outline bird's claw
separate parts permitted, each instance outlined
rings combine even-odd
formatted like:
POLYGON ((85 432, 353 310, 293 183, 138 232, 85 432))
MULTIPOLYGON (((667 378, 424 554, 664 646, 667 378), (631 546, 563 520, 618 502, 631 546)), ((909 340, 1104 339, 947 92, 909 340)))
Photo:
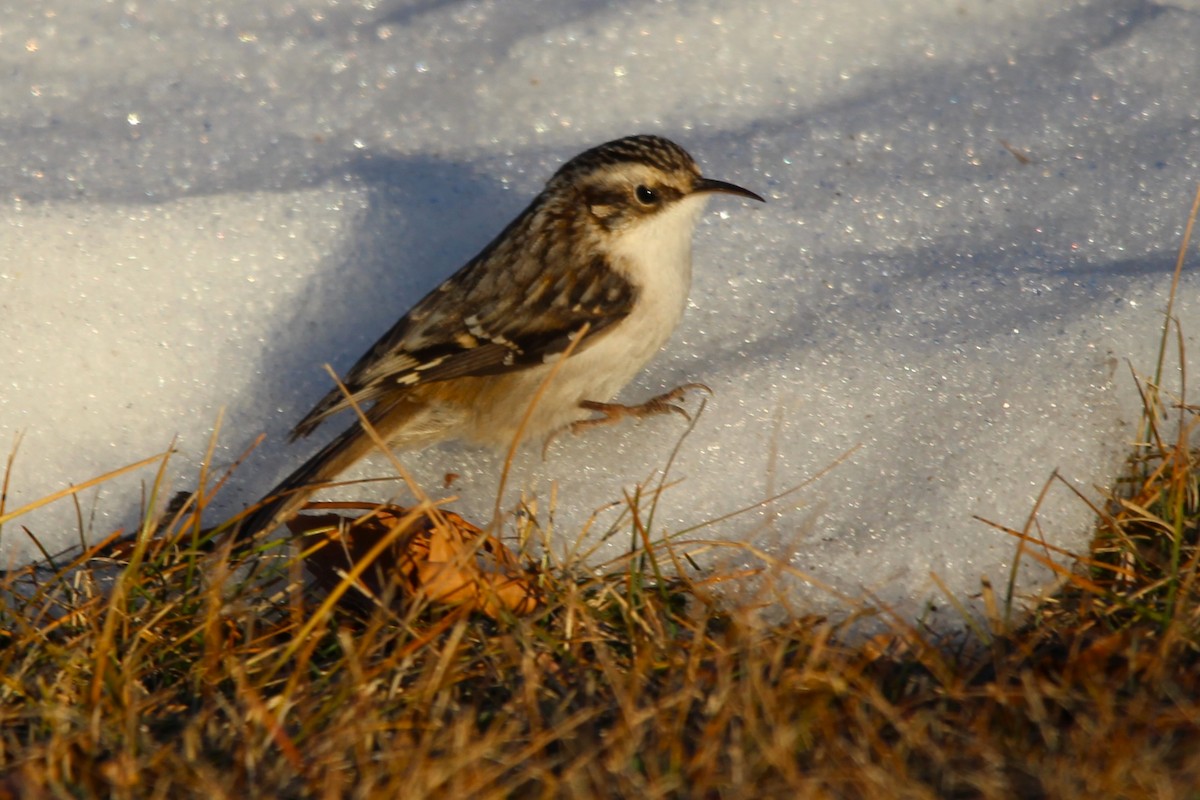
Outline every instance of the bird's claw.
POLYGON ((582 431, 598 425, 611 424, 627 417, 641 418, 667 413, 678 413, 690 422, 692 417, 686 409, 675 403, 684 397, 689 391, 700 390, 712 395, 712 389, 703 383, 688 383, 656 396, 638 405, 629 406, 613 403, 603 403, 585 400, 580 403, 582 408, 599 413, 600 417, 578 421, 569 426, 572 433, 577 434, 582 431))

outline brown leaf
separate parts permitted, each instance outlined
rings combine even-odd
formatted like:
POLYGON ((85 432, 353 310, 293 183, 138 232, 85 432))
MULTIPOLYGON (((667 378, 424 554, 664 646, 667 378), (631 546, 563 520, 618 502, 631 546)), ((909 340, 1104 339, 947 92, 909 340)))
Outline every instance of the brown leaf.
POLYGON ((288 523, 290 530, 305 542, 305 563, 323 589, 332 591, 386 539, 391 539, 353 581, 357 590, 346 592, 339 602, 360 611, 368 611, 378 602, 386 601, 399 610, 418 597, 455 606, 465 605, 496 619, 502 611, 527 615, 539 606, 539 594, 534 577, 500 541, 451 511, 439 510, 432 515, 397 506, 378 507, 371 503, 310 503, 305 509, 341 509, 365 511, 358 519, 331 513, 298 516, 288 523))

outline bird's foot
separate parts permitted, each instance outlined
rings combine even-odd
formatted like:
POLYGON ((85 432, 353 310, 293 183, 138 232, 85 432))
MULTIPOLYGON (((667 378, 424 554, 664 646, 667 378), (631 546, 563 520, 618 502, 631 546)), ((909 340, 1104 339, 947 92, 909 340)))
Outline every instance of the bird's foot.
POLYGON ((687 383, 652 398, 640 404, 631 406, 613 403, 605 403, 584 400, 579 405, 586 410, 598 413, 600 416, 575 422, 569 426, 571 432, 575 435, 588 428, 615 423, 629 417, 642 418, 667 413, 678 413, 690 422, 692 418, 686 409, 676 403, 690 391, 697 390, 713 395, 711 388, 702 383, 687 383))
POLYGON ((697 390, 712 395, 713 391, 705 384, 696 382, 684 384, 637 405, 630 406, 614 403, 606 403, 585 400, 580 402, 580 407, 601 415, 593 418, 577 421, 555 431, 549 435, 543 444, 542 453, 544 459, 551 444, 564 430, 576 435, 587 429, 615 423, 630 417, 638 419, 668 413, 678 413, 690 422, 692 418, 691 413, 676 403, 690 391, 697 390))

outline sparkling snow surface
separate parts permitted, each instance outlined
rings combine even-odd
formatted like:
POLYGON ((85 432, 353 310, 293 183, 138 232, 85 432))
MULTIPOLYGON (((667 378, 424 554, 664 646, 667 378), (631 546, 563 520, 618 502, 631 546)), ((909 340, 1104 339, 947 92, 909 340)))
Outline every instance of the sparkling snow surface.
MULTIPOLYGON (((681 448, 653 520, 655 535, 688 529, 810 480, 787 498, 681 536, 748 543, 827 587, 787 581, 794 610, 830 609, 835 591, 880 600, 935 622, 956 620, 930 576, 966 598, 986 575, 1003 591, 1016 542, 974 517, 1021 529, 1053 470, 1090 497, 1112 483, 1135 435, 1140 404, 1130 372, 1152 373, 1177 248, 1200 167, 1200 3, 809 0, 802 2, 522 2, 271 0, 255 2, 7 2, 0 17, 0 341, 0 451, 16 450, 5 504, 8 511, 175 445, 168 490, 191 488, 223 408, 213 467, 225 468, 264 431, 268 437, 213 504, 214 517, 244 508, 320 444, 282 445, 287 430, 330 385, 322 363, 343 371, 408 307, 496 235, 565 159, 593 144, 633 132, 661 132, 689 148, 707 174, 760 191, 768 206, 715 197, 696 234, 693 301, 671 344, 620 397, 632 403, 685 381, 705 381, 716 392, 681 448)), ((555 548, 595 546, 616 512, 601 512, 584 543, 578 535, 591 514, 639 484, 652 487, 687 424, 674 415, 558 439, 545 460, 531 447, 517 461, 504 507, 524 488, 547 524, 552 498, 555 548)), ((36 557, 23 525, 53 550, 133 523, 157 473, 154 465, 3 525, 0 555, 7 564, 36 557)), ((501 458, 463 445, 401 455, 429 491, 482 523, 490 519, 501 458)), ((1061 548, 1086 548, 1092 512, 1059 483, 1041 506, 1036 531, 1061 548)), ((1188 269, 1176 309, 1190 354, 1200 351, 1200 280, 1188 269)), ((707 569, 758 565, 749 550, 722 548, 698 559, 707 569)), ((393 486, 374 483, 333 492, 339 498, 386 499, 393 486)), ((597 564, 629 548, 628 523, 591 557, 597 564)), ((1047 572, 1027 568, 1020 591, 1036 592, 1047 572)), ((346 477, 389 474, 383 457, 346 477)))

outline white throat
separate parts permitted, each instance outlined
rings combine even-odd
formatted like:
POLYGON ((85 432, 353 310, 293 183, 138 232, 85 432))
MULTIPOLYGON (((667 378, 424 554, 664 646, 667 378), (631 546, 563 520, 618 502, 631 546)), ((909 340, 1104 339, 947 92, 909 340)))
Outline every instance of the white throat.
POLYGON ((670 327, 674 327, 682 313, 690 286, 692 270, 692 239, 697 221, 707 202, 708 194, 696 194, 684 198, 616 235, 612 242, 611 253, 614 267, 622 272, 640 292, 639 303, 656 304, 672 304, 678 307, 673 314, 665 307, 658 310, 671 318, 670 327))

